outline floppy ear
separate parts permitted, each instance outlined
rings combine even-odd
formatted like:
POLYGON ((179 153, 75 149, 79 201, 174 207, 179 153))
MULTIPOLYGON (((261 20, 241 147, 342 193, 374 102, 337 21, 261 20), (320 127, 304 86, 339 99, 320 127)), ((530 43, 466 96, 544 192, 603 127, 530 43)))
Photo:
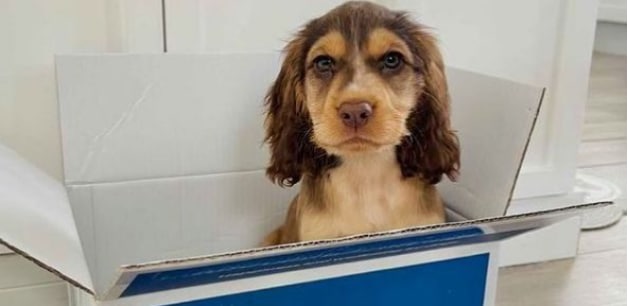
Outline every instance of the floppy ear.
POLYGON ((421 65, 417 72, 421 75, 423 86, 414 109, 407 119, 407 127, 411 135, 404 137, 401 143, 397 148, 397 157, 400 163, 403 175, 407 177, 418 175, 431 184, 437 184, 445 173, 453 181, 457 180, 460 162, 460 155, 458 139, 450 126, 450 104, 447 84, 442 57, 436 45, 435 38, 419 29, 415 36, 416 44, 416 51, 415 60, 421 65))
POLYGON ((267 176, 274 182, 282 186, 291 186, 299 182, 303 174, 316 175, 329 164, 334 162, 332 157, 327 155, 325 151, 317 146, 311 141, 312 125, 304 100, 305 56, 305 40, 301 34, 288 44, 284 51, 285 58, 278 76, 268 93, 266 97, 266 132, 265 141, 270 145, 271 157, 270 164, 266 171, 267 176))

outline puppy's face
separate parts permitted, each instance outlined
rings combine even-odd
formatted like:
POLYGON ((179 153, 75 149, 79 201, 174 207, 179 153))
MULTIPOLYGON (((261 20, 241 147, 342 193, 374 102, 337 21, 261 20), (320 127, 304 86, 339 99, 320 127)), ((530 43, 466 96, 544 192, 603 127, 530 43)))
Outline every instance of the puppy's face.
POLYGON ((359 29, 357 33, 342 31, 332 28, 316 39, 306 56, 305 89, 305 105, 312 121, 313 129, 313 141, 328 152, 342 156, 351 153, 374 150, 384 147, 398 145, 401 141, 402 137, 409 134, 406 122, 423 89, 423 78, 415 65, 413 56, 406 42, 392 29, 387 28, 382 25, 375 24, 371 27, 359 29))
POLYGON ((456 175, 459 159, 457 139, 449 127, 449 99, 442 60, 433 38, 422 26, 414 22, 404 13, 389 10, 381 6, 366 2, 348 2, 309 22, 285 48, 286 55, 280 72, 267 97, 266 140, 271 146, 271 163, 267 170, 269 177, 283 185, 293 185, 305 174, 316 177, 328 169, 333 168, 352 155, 394 146, 402 174, 406 177, 418 176, 431 183, 438 182, 443 174, 456 175))

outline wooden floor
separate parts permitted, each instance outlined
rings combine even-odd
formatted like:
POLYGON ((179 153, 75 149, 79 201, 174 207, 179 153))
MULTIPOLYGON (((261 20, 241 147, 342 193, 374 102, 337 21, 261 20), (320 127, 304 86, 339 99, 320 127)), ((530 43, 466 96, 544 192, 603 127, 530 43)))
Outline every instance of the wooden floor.
MULTIPOLYGON (((626 298, 626 219, 625 215, 618 223, 603 229, 583 232, 581 236, 578 257, 574 259, 500 269, 497 297, 497 306, 531 305, 536 306, 611 306, 627 305, 626 298)), ((616 202, 626 208, 626 57, 595 53, 593 60, 582 143, 579 153, 579 173, 597 176, 610 181, 621 187, 623 193, 616 202)))

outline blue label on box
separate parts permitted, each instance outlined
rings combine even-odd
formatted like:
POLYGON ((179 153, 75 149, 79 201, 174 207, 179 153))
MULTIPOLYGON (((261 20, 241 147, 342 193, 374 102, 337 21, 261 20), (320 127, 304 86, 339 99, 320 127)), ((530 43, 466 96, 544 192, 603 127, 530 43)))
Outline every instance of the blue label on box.
POLYGON ((417 265, 371 272, 253 291, 175 304, 170 306, 244 306, 296 306, 345 306, 349 305, 364 306, 429 306, 433 305, 472 306, 482 306, 484 302, 489 253, 417 265))
POLYGON ((499 240, 523 232, 516 231, 486 234, 479 228, 474 227, 451 231, 432 233, 370 241, 363 241, 342 245, 333 244, 315 249, 296 251, 284 254, 269 255, 261 257, 236 260, 222 263, 209 263, 203 266, 190 268, 179 268, 166 271, 142 273, 136 276, 122 293, 121 297, 160 291, 207 284, 295 270, 312 268, 336 264, 416 252, 445 247, 499 240))

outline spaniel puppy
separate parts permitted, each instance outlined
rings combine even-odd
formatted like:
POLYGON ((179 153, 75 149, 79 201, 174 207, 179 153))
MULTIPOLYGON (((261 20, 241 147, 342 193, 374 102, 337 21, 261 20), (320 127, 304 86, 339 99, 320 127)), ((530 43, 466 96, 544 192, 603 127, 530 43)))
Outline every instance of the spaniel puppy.
POLYGON ((442 59, 433 37, 404 13, 366 2, 348 2, 309 22, 286 47, 283 65, 267 96, 266 141, 270 145, 271 159, 267 172, 268 177, 280 186, 291 186, 300 182, 300 192, 292 202, 284 224, 267 236, 263 244, 270 245, 310 240, 333 238, 356 234, 444 222, 444 207, 434 185, 440 181, 443 174, 454 180, 458 174, 459 150, 457 138, 450 127, 448 90, 442 59))

